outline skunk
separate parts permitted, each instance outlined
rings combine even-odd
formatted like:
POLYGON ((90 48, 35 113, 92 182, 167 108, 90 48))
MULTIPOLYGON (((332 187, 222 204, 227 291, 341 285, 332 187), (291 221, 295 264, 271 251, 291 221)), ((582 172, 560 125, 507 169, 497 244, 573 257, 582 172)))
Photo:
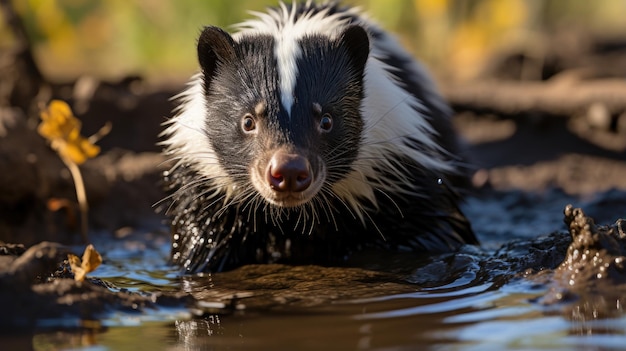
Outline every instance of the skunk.
POLYGON ((335 2, 320 4, 309 1, 305 3, 282 4, 236 26, 238 32, 232 35, 217 27, 205 26, 198 40, 197 53, 201 70, 178 97, 180 104, 163 131, 164 152, 175 164, 163 175, 170 193, 167 213, 171 220, 172 236, 172 261, 188 272, 228 270, 244 264, 278 262, 297 264, 341 264, 351 253, 365 249, 438 253, 456 250, 463 244, 478 244, 469 223, 458 207, 460 185, 467 180, 468 168, 459 156, 459 146, 450 121, 451 111, 436 91, 427 73, 392 37, 354 8, 342 6, 335 2))

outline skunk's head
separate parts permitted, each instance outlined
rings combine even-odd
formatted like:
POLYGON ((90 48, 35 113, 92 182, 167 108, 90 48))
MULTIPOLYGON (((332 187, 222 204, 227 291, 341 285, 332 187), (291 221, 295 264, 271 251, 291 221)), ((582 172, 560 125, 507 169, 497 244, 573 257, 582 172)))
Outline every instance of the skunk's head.
POLYGON ((287 33, 283 38, 262 34, 244 34, 235 39, 217 27, 205 27, 198 41, 198 56, 201 68, 203 119, 194 125, 203 132, 192 137, 207 139, 200 144, 211 150, 193 150, 199 155, 206 151, 206 157, 199 156, 196 161, 207 178, 224 187, 233 199, 261 201, 283 208, 297 207, 313 201, 319 194, 331 191, 332 185, 345 177, 358 154, 364 124, 360 110, 363 93, 363 76, 369 53, 369 42, 367 32, 359 26, 348 26, 332 37, 321 35, 306 35, 293 38, 287 33))

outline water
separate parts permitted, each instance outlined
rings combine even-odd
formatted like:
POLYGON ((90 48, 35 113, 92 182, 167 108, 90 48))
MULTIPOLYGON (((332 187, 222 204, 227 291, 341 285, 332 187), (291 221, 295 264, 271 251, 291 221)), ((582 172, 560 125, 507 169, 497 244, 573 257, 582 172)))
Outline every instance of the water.
MULTIPOLYGON (((577 299, 554 300, 555 285, 550 272, 521 274, 519 262, 498 261, 492 252, 510 240, 534 240, 538 235, 566 229, 562 223, 562 209, 568 202, 614 219, 620 216, 604 205, 616 195, 610 192, 587 198, 573 198, 556 191, 543 194, 501 193, 469 200, 465 209, 486 249, 467 248, 457 255, 443 255, 417 261, 410 255, 394 255, 382 257, 365 253, 358 262, 372 263, 350 268, 304 266, 294 267, 278 265, 248 266, 231 272, 181 277, 176 269, 167 265, 169 242, 165 232, 137 232, 125 238, 113 240, 105 232, 94 236, 96 247, 105 257, 104 265, 90 275, 110 283, 117 289, 127 289, 134 292, 187 291, 200 301, 189 308, 159 308, 133 314, 113 312, 96 321, 43 321, 34 334, 0 336, 7 349, 63 350, 418 350, 618 350, 626 348, 626 319, 623 313, 621 295, 581 296, 577 299)), ((531 256, 518 248, 528 246, 523 242, 517 247, 511 246, 507 255, 523 259, 531 256)))

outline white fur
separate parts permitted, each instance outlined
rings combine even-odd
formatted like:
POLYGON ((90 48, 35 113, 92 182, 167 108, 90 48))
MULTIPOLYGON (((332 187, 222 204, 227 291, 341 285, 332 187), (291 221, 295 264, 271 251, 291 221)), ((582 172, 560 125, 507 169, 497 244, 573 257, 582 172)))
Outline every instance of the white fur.
MULTIPOLYGON (((388 193, 401 193, 412 192, 412 185, 403 179, 398 182, 393 182, 377 174, 375 168, 389 170, 398 175, 407 173, 400 165, 391 163, 389 155, 395 154, 407 156, 426 168, 447 172, 453 171, 455 167, 438 156, 446 153, 435 140, 436 132, 423 115, 417 113, 416 110, 424 110, 423 103, 403 89, 389 72, 396 68, 385 65, 379 58, 389 51, 404 52, 394 39, 386 34, 384 39, 371 42, 371 53, 366 66, 365 75, 365 96, 361 109, 364 122, 364 139, 353 171, 343 180, 335 185, 332 190, 354 209, 361 208, 359 197, 365 198, 376 206, 375 189, 388 193), (405 143, 407 136, 421 141, 431 152, 425 153, 410 147, 405 143)), ((424 84, 432 84, 422 67, 415 63, 414 68, 416 73, 422 76, 424 84)), ((371 23, 365 26, 372 27, 371 23)))
MULTIPOLYGON (((365 68, 365 97, 360 110, 364 119, 364 138, 352 171, 342 180, 332 186, 332 192, 351 208, 360 219, 364 221, 364 199, 376 206, 375 192, 400 193, 412 192, 412 184, 407 184, 407 179, 401 179, 397 182, 391 181, 376 172, 375 168, 390 170, 397 174, 406 174, 402 166, 391 162, 389 156, 395 154, 407 156, 423 166, 436 171, 451 172, 455 167, 440 156, 445 152, 434 139, 436 132, 424 117, 415 110, 424 110, 423 103, 404 90, 390 73, 395 68, 387 66, 379 59, 391 51, 407 55, 395 40, 386 34, 382 40, 371 40, 371 52, 365 68), (409 136, 422 142, 428 151, 415 150, 405 144, 405 138, 409 136)), ((297 76, 296 60, 302 53, 297 41, 307 35, 315 34, 335 38, 348 23, 339 18, 340 14, 328 15, 325 10, 314 15, 310 13, 295 20, 295 10, 291 11, 282 3, 280 8, 264 13, 254 13, 258 18, 246 21, 237 26, 239 32, 234 35, 235 41, 243 35, 268 34, 274 36, 277 43, 275 53, 277 59, 283 108, 290 112, 293 101, 293 93, 297 76)), ((201 136, 205 114, 205 110, 201 79, 196 76, 182 96, 183 103, 178 114, 163 134, 171 136, 164 144, 175 154, 181 157, 180 163, 191 163, 201 175, 214 180, 215 186, 228 194, 232 192, 224 170, 217 163, 209 142, 201 136), (212 154, 213 159, 208 162, 195 154, 201 149, 207 156, 212 154)), ((415 63, 412 68, 428 86, 432 84, 422 67, 415 63)), ((376 27, 373 23, 360 15, 360 24, 366 29, 376 27)), ((352 8, 350 14, 358 14, 358 10, 352 8)))
POLYGON ((342 23, 337 16, 327 16, 325 10, 315 15, 309 14, 304 16, 296 21, 296 6, 292 7, 291 12, 284 3, 280 3, 280 9, 270 11, 266 13, 252 12, 258 19, 246 21, 237 26, 240 31, 235 37, 246 34, 269 34, 275 38, 275 53, 279 75, 279 84, 281 91, 281 102, 289 117, 293 104, 294 91, 298 74, 296 63, 302 54, 302 50, 298 43, 303 37, 312 33, 318 33, 331 36, 341 27, 342 23))
POLYGON ((210 179, 219 191, 221 187, 228 194, 232 193, 227 172, 218 164, 216 155, 205 132, 205 123, 206 107, 203 90, 203 80, 201 74, 196 74, 190 81, 186 90, 173 98, 181 102, 176 111, 176 116, 166 123, 167 127, 160 135, 169 137, 161 143, 176 162, 173 166, 172 170, 185 164, 191 165, 199 174, 210 179))

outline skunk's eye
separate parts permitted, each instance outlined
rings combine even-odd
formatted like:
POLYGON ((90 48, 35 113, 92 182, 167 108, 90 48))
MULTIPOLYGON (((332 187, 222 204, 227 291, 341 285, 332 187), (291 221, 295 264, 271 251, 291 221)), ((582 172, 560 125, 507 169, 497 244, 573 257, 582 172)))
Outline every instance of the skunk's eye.
POLYGON ((320 131, 324 132, 328 132, 332 129, 333 125, 333 120, 331 115, 327 113, 326 113, 321 117, 320 121, 319 126, 320 131))
POLYGON ((256 129, 256 122, 252 115, 250 114, 246 114, 243 118, 241 123, 241 127, 244 132, 247 133, 251 133, 255 131, 256 129))

